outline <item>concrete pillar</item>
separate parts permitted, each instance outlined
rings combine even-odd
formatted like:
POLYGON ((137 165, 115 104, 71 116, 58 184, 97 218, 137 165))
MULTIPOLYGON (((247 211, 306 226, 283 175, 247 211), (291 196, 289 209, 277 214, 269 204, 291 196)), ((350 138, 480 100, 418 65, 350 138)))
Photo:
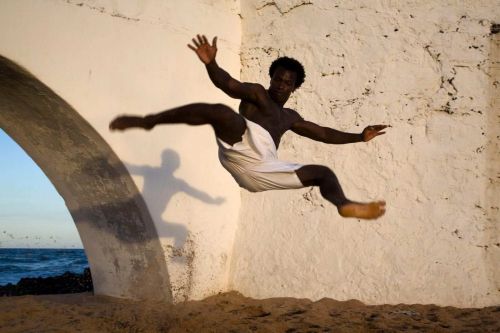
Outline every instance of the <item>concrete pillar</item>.
POLYGON ((171 301, 172 297, 165 259, 155 227, 143 200, 126 168, 103 139, 73 108, 48 87, 22 68, 6 58, 0 56, 0 125, 28 154, 44 172, 64 199, 79 232, 89 262, 96 294, 139 299, 158 299, 171 301))

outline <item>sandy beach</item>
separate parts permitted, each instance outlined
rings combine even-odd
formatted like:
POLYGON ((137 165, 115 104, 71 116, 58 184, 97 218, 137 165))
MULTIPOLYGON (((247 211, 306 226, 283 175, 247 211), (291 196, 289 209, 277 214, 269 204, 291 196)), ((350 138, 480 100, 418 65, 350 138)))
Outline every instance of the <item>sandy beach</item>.
POLYGON ((13 332, 266 332, 500 332, 500 306, 464 309, 431 305, 390 305, 368 306, 356 300, 346 301, 337 301, 327 298, 314 302, 306 299, 284 298, 274 298, 259 300, 249 298, 235 292, 230 292, 210 297, 201 301, 192 301, 174 305, 158 302, 140 302, 93 295, 89 293, 55 295, 0 297, 0 331, 4 333, 13 332))

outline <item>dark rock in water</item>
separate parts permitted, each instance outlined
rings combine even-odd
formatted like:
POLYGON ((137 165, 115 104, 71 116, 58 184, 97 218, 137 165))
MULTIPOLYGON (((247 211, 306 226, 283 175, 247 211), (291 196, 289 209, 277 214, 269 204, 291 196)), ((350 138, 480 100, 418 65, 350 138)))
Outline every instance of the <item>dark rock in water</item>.
POLYGON ((0 287, 0 296, 10 296, 33 295, 52 294, 75 293, 93 291, 93 287, 91 275, 89 268, 85 268, 82 274, 78 274, 70 272, 66 272, 61 275, 53 277, 23 278, 15 285, 10 283, 0 287))

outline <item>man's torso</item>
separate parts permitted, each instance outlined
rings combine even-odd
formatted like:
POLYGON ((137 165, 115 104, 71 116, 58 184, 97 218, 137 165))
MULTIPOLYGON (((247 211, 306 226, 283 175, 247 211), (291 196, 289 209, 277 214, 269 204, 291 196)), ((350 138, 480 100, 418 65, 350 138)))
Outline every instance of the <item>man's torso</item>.
POLYGON ((266 98, 266 100, 261 107, 256 105, 257 104, 242 100, 239 107, 239 113, 245 118, 261 126, 269 132, 277 148, 284 133, 292 127, 293 123, 301 119, 299 114, 293 110, 285 108, 282 108, 271 100, 270 98, 266 98))

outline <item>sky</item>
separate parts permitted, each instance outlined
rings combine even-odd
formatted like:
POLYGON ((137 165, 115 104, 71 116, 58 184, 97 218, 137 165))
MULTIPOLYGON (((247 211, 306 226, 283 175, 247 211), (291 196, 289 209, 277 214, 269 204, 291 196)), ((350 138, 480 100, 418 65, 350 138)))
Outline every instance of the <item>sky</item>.
POLYGON ((4 131, 0 129, 0 248, 83 248, 80 238, 72 218, 63 200, 50 181, 36 164, 17 143, 10 138, 4 131))

